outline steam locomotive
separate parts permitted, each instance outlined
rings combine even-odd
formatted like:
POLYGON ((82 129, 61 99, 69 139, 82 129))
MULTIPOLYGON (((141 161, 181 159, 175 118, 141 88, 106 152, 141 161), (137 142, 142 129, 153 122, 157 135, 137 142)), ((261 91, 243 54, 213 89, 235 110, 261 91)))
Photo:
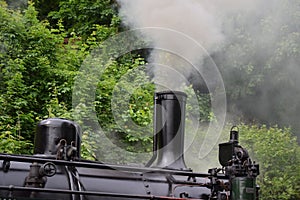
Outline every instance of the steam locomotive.
POLYGON ((256 178, 259 173, 259 166, 250 160, 247 150, 240 146, 238 142, 238 132, 235 128, 230 131, 230 141, 219 145, 219 161, 222 167, 209 169, 207 173, 196 173, 186 166, 183 153, 184 139, 186 94, 178 91, 166 91, 155 93, 154 116, 154 138, 153 157, 145 167, 138 167, 123 165, 106 164, 101 162, 83 160, 80 158, 81 128, 74 122, 66 119, 52 118, 41 121, 37 126, 33 156, 23 155, 0 154, 0 200, 12 200, 39 199, 56 200, 60 199, 69 200, 99 200, 107 199, 126 200, 130 199, 177 200, 191 199, 220 200, 253 200, 258 199, 258 187, 256 183, 256 178))

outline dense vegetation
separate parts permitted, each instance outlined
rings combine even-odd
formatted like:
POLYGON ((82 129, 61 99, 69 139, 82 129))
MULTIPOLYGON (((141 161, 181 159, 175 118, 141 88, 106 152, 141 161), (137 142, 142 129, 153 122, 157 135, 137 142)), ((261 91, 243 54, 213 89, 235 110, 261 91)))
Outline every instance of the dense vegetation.
MULTIPOLYGON (((102 42, 126 28, 122 26, 117 11, 118 6, 115 1, 105 0, 90 1, 66 0, 57 0, 50 4, 42 0, 36 0, 34 4, 15 6, 7 6, 6 1, 0 0, 0 145, 0 152, 32 154, 35 125, 38 121, 50 117, 62 117, 75 120, 84 127, 82 156, 86 158, 122 163, 147 161, 152 147, 152 108, 154 87, 145 67, 147 52, 130 52, 116 59, 100 58, 108 62, 97 66, 95 70, 105 69, 100 76, 86 76, 83 82, 78 81, 81 77, 83 63, 95 48, 102 44, 102 42), (94 135, 95 128, 89 114, 95 110, 102 132, 94 135), (89 102, 89 87, 96 87, 94 102, 89 102), (109 143, 102 141, 104 136, 116 146, 115 150, 108 153, 109 143), (131 80, 138 86, 133 92, 127 82, 131 80), (80 83, 80 90, 73 90, 76 84, 80 83), (128 91, 132 91, 128 101, 125 97, 128 91), (118 105, 111 105, 112 101, 117 101, 118 105), (126 156, 119 151, 126 150, 126 156), (132 122, 138 125, 132 128, 132 122), (127 80, 123 77, 129 73, 127 80), (116 98, 115 93, 119 94, 116 98)), ((253 39, 242 30, 236 30, 231 45, 224 47, 232 56, 221 60, 222 50, 214 56, 221 69, 228 90, 229 106, 233 112, 236 107, 243 111, 240 116, 248 124, 241 124, 241 144, 246 145, 253 156, 261 165, 261 174, 258 180, 262 190, 262 199, 299 199, 300 166, 299 149, 295 136, 290 129, 269 125, 263 125, 267 120, 265 115, 256 116, 251 110, 250 101, 256 101, 255 97, 260 94, 262 85, 274 96, 278 92, 274 86, 281 84, 283 90, 297 85, 297 80, 288 78, 293 74, 287 73, 280 67, 284 60, 299 60, 299 33, 295 27, 299 27, 299 21, 295 20, 288 23, 281 33, 282 37, 274 47, 274 52, 266 59, 245 62, 241 49, 247 49, 249 54, 257 54, 256 50, 261 41, 252 44, 253 39), (265 65, 262 71, 257 71, 255 65, 265 65), (231 79, 230 73, 236 73, 237 79, 231 79), (225 67, 234 63, 234 68, 225 67)), ((188 105, 188 113, 201 112, 201 123, 206 123, 214 119, 210 109, 209 95, 196 92, 201 102, 198 111, 188 105)), ((284 105, 285 98, 280 98, 269 105, 270 109, 275 107, 272 123, 284 117, 280 114, 287 109, 284 105)), ((295 120, 289 124, 286 119, 282 125, 292 125, 292 130, 299 130, 295 120)), ((232 23, 243 23, 242 18, 230 19, 232 23)), ((260 28, 266 31, 268 26, 267 19, 260 28)), ((292 105, 299 98, 295 97, 287 101, 292 105)), ((296 14, 295 8, 289 6, 290 14, 296 14)), ((187 90, 188 94, 192 87, 191 86, 187 90)))

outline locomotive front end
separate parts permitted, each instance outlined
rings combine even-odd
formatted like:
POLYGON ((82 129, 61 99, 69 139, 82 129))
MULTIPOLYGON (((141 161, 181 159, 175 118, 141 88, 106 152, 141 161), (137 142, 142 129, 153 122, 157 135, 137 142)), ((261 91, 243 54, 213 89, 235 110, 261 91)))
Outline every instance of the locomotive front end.
POLYGON ((185 200, 189 199, 208 200, 256 200, 258 188, 255 183, 256 177, 259 173, 259 166, 251 161, 246 150, 238 144, 238 131, 231 130, 230 142, 219 144, 219 161, 223 168, 214 168, 205 173, 198 173, 187 167, 183 155, 184 143, 186 94, 178 91, 165 91, 156 93, 154 97, 154 128, 153 157, 145 167, 139 167, 104 163, 80 159, 81 128, 74 122, 69 120, 56 118, 47 119, 40 122, 37 127, 33 156, 5 154, 0 154, 0 200, 7 199, 23 199, 55 200, 59 199, 80 200, 96 200, 113 199, 117 200, 158 199, 168 199, 185 200))

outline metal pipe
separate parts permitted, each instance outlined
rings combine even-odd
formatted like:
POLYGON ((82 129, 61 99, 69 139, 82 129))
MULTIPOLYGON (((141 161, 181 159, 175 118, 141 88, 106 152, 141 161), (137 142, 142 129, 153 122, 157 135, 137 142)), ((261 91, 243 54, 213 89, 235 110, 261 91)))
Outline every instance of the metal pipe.
POLYGON ((98 192, 94 191, 75 191, 58 189, 38 188, 34 188, 22 187, 10 185, 11 186, 0 186, 0 190, 7 190, 11 192, 16 191, 21 191, 38 192, 51 193, 68 194, 72 194, 83 195, 94 196, 119 197, 133 199, 131 198, 140 199, 148 199, 159 200, 163 199, 180 200, 186 200, 186 198, 178 198, 162 196, 148 195, 131 194, 115 193, 98 192))
MULTIPOLYGON (((84 162, 76 161, 55 160, 55 159, 44 158, 28 156, 21 155, 23 156, 7 154, 0 153, 0 160, 7 161, 28 162, 37 162, 42 163, 51 162, 54 164, 58 165, 62 165, 78 167, 94 168, 105 169, 116 170, 133 172, 154 173, 163 173, 177 175, 196 177, 205 177, 203 178, 210 176, 210 174, 208 173, 196 173, 189 171, 172 170, 166 169, 153 168, 145 167, 123 166, 119 165, 107 164, 100 163, 89 161, 84 162)), ((225 175, 221 174, 217 176, 222 179, 226 178, 225 175)))
MULTIPOLYGON (((75 191, 74 186, 74 181, 70 171, 66 165, 65 167, 65 171, 69 182, 69 186, 71 191, 75 191)), ((75 194, 73 193, 72 193, 71 197, 72 195, 72 200, 75 200, 76 198, 75 194)))

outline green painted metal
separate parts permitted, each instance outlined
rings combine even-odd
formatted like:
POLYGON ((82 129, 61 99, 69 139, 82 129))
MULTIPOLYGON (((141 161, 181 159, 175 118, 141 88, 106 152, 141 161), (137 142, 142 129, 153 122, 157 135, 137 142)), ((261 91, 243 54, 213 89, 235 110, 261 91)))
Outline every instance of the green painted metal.
POLYGON ((232 200, 255 200, 256 198, 256 183, 255 178, 243 177, 236 177, 232 179, 232 200))

